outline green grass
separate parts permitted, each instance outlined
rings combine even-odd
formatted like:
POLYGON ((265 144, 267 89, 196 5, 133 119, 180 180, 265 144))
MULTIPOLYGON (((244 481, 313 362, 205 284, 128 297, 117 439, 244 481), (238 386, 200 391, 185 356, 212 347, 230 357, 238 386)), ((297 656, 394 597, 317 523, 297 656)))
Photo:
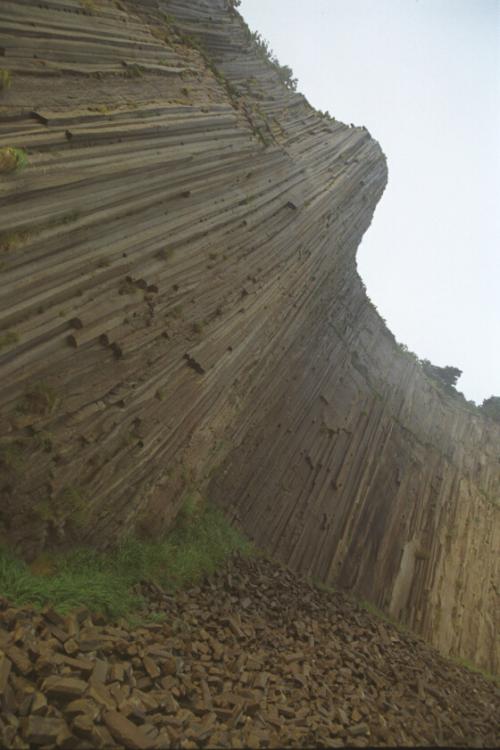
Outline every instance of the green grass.
POLYGON ((30 239, 31 233, 27 231, 16 231, 18 232, 2 233, 0 236, 0 251, 5 252, 16 249, 30 239))
POLYGON ((0 69, 0 90, 10 88, 11 84, 11 73, 8 71, 4 69, 0 69))
POLYGON ((95 0, 80 0, 81 5, 86 9, 88 13, 92 14, 96 11, 96 7, 95 0))
POLYGON ((155 257, 162 260, 166 261, 170 259, 174 256, 175 252, 175 249, 171 248, 162 248, 155 253, 155 257))
POLYGON ((465 668, 474 673, 482 675, 485 679, 495 684, 500 688, 500 675, 496 675, 488 672, 478 667, 471 662, 465 659, 458 657, 450 657, 450 661, 451 661, 460 667, 465 668))
POLYGON ((367 600, 360 600, 353 598, 356 603, 367 612, 372 615, 397 629, 402 635, 417 635, 408 626, 387 614, 373 603, 367 600))
MULTIPOLYGON (((420 637, 405 625, 388 615, 373 603, 367 600, 357 599, 355 596, 347 594, 348 598, 367 612, 373 616, 387 624, 396 628, 401 634, 420 637)), ((474 673, 482 675, 487 680, 496 684, 500 687, 500 676, 492 674, 478 667, 468 660, 456 657, 445 657, 446 660, 460 667, 465 668, 474 673)), ((316 578, 312 578, 311 583, 318 590, 330 594, 335 592, 335 588, 327 584, 316 578)))
POLYGON ((221 512, 212 507, 189 500, 184 504, 174 527, 161 542, 148 542, 130 537, 113 551, 103 553, 85 547, 63 556, 49 556, 41 566, 48 575, 35 574, 40 565, 30 566, 16 558, 4 548, 0 548, 0 595, 19 605, 30 604, 36 607, 50 604, 63 613, 82 606, 112 618, 130 615, 139 611, 143 602, 132 590, 133 585, 143 581, 153 581, 170 591, 186 587, 215 572, 230 555, 237 551, 248 555, 252 547, 225 519, 221 512))
POLYGON ((143 71, 140 66, 134 63, 135 64, 127 64, 124 75, 128 78, 138 78, 143 76, 143 71))
POLYGON ((335 588, 325 583, 319 579, 314 576, 311 580, 312 585, 318 590, 327 593, 335 593, 335 588))
POLYGON ((27 154, 24 149, 13 147, 5 147, 0 149, 0 173, 6 173, 23 170, 27 166, 29 162, 27 154))

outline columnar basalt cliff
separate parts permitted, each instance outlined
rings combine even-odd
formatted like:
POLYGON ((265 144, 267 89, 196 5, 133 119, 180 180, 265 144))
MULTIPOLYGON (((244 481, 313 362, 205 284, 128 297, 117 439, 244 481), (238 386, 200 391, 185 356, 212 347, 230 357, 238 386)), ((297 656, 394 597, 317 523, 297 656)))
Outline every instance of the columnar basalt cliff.
POLYGON ((2 539, 32 559, 48 546, 80 542, 106 547, 128 532, 161 533, 171 522, 186 491, 201 490, 221 505, 256 540, 298 570, 353 590, 422 634, 445 653, 460 655, 494 671, 499 666, 500 428, 430 381, 412 356, 402 352, 367 297, 356 269, 355 254, 388 178, 384 155, 366 130, 322 117, 299 95, 284 87, 276 70, 259 54, 239 14, 224 0, 3 0, 0 6, 0 67, 10 73, 11 86, 0 91, 0 147, 26 148, 29 166, 0 174, 0 405, 0 527, 2 539))

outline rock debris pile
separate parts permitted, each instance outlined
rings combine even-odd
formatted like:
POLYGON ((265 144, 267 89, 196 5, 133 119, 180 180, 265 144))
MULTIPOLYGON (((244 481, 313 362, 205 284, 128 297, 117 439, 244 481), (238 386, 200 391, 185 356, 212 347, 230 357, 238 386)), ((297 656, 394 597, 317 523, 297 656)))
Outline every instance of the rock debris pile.
POLYGON ((373 616, 339 592, 319 591, 269 559, 236 557, 216 575, 191 590, 172 596, 149 584, 142 587, 150 613, 164 613, 165 622, 133 627, 124 620, 111 624, 83 609, 63 617, 48 607, 39 613, 0 602, 0 744, 7 748, 103 748, 122 747, 138 750, 169 748, 242 747, 254 748, 344 746, 423 745, 486 747, 499 745, 500 694, 497 687, 483 677, 446 661, 422 641, 373 616))

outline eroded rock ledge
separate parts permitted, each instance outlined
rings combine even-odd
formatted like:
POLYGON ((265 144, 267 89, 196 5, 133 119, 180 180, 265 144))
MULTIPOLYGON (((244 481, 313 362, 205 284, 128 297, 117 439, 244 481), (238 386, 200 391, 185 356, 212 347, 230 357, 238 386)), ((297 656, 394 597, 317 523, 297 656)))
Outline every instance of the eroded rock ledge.
POLYGON ((1 280, 0 301, 1 536, 30 558, 49 545, 83 542, 106 547, 132 528, 156 534, 170 525, 184 493, 194 487, 208 491, 250 535, 299 570, 354 590, 412 627, 445 652, 464 656, 493 671, 498 670, 500 428, 442 392, 399 347, 368 299, 356 270, 355 253, 387 181, 385 157, 366 130, 321 118, 301 96, 286 89, 253 47, 241 18, 222 0, 150 1, 4 0, 0 8, 2 66, 12 74, 12 88, 0 92, 0 143, 27 149, 30 165, 22 172, 3 175, 0 184, 1 280))

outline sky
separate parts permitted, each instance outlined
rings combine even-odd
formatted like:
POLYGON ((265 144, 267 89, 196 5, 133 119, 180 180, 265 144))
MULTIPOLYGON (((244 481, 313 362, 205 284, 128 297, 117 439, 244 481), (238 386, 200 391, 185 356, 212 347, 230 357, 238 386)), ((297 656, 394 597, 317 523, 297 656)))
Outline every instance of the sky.
POLYGON ((258 30, 270 43, 281 64, 289 64, 298 80, 298 88, 315 108, 328 111, 338 120, 365 126, 380 143, 388 161, 389 182, 357 254, 358 268, 370 297, 396 337, 418 355, 440 366, 452 365, 464 371, 456 386, 468 399, 480 403, 491 395, 500 395, 500 0, 307 0, 242 0, 239 10, 252 30, 258 30))

